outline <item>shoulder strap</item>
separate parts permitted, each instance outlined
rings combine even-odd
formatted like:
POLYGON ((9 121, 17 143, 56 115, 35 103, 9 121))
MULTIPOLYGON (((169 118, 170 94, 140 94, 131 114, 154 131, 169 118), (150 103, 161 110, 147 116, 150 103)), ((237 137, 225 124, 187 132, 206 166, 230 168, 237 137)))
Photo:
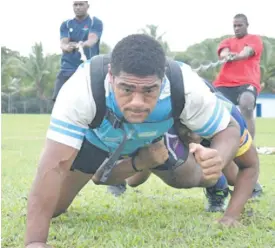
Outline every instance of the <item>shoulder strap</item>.
POLYGON ((180 66, 176 61, 168 59, 167 62, 166 75, 168 78, 170 82, 171 97, 172 105, 172 113, 175 120, 178 120, 184 108, 185 104, 185 98, 184 81, 182 73, 180 66))
POLYGON ((91 86, 92 92, 96 107, 96 115, 94 119, 90 125, 90 127, 94 129, 94 128, 99 127, 106 113, 106 107, 105 90, 104 83, 106 75, 108 71, 108 65, 110 62, 110 55, 97 55, 92 58, 90 64, 90 74, 91 86))
POLYGON ((217 91, 215 88, 208 80, 204 79, 203 80, 204 82, 208 87, 211 91, 212 93, 216 93, 217 91))

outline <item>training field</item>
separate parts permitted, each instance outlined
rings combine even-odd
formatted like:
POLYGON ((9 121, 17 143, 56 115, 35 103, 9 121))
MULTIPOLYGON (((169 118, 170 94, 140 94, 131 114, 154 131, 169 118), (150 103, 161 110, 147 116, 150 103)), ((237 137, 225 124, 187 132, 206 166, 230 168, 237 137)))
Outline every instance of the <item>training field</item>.
MULTIPOLYGON (((119 198, 115 198, 106 193, 106 186, 96 186, 91 183, 79 194, 67 213, 53 220, 49 236, 49 243, 58 248, 131 248, 135 247, 154 248, 174 247, 179 248, 209 248, 213 247, 236 248, 275 248, 275 155, 260 155, 261 169, 260 182, 264 186, 265 194, 259 201, 248 203, 242 221, 243 227, 232 229, 222 229, 213 222, 222 214, 213 214, 204 212, 205 199, 201 189, 179 190, 170 188, 157 178, 153 177, 143 185, 135 189, 129 188, 125 195, 119 198)), ((2 247, 23 247, 23 241, 25 226, 27 195, 34 176, 49 121, 49 115, 2 115, 2 247)), ((275 146, 275 119, 258 119, 256 143, 259 146, 275 146)))

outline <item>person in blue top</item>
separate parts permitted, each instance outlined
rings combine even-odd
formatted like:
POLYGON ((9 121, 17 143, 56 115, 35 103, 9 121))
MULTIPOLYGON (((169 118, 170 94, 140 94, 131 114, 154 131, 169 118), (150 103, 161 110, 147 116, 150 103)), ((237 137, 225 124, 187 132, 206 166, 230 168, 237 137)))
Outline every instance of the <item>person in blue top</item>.
POLYGON ((79 47, 82 46, 86 57, 88 60, 94 56, 99 54, 100 39, 103 31, 103 24, 101 20, 96 17, 90 17, 88 13, 89 6, 88 1, 73 1, 73 9, 75 14, 75 18, 67 20, 62 23, 60 27, 60 36, 61 42, 60 46, 62 50, 61 67, 60 71, 57 76, 53 96, 53 100, 55 101, 60 89, 67 80, 71 77, 78 67, 83 61, 81 59, 81 55, 79 51, 79 47))

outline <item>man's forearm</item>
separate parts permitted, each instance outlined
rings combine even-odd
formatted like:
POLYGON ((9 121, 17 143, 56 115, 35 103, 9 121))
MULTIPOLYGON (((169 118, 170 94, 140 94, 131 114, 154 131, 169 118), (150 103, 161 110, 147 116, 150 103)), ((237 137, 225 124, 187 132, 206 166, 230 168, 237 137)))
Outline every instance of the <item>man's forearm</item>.
POLYGON ((250 46, 245 46, 243 50, 236 56, 234 60, 243 60, 248 58, 254 55, 254 52, 253 48, 249 47, 250 46))
POLYGON ((62 180, 61 174, 57 170, 53 169, 44 173, 39 171, 33 184, 29 197, 28 201, 27 216, 27 224, 25 241, 25 245, 35 242, 39 242, 46 243, 48 235, 50 223, 51 219, 53 215, 59 198, 62 180))
POLYGON ((240 139, 240 131, 238 127, 235 123, 231 121, 227 128, 224 130, 218 133, 212 138, 211 145, 210 147, 217 150, 223 160, 223 168, 231 162, 235 157, 239 147, 240 139))
POLYGON ((223 48, 219 55, 220 58, 223 59, 227 57, 228 57, 228 56, 230 53, 230 49, 228 48, 223 48))
MULTIPOLYGON (((114 168, 113 168, 110 176, 104 184, 106 184, 108 185, 113 184, 119 184, 123 182, 126 178, 133 176, 136 172, 133 167, 132 164, 132 158, 129 158, 125 159, 118 161, 114 168)), ((93 177, 92 180, 97 184, 103 184, 103 183, 100 182, 100 179, 104 172, 104 168, 102 168, 100 167, 96 172, 93 177)))
POLYGON ((86 47, 90 48, 91 47, 97 43, 98 39, 97 35, 92 35, 94 36, 89 37, 89 39, 84 42, 83 43, 83 47, 85 48, 86 47))
POLYGON ((248 167, 250 168, 246 168, 240 169, 238 175, 236 183, 234 186, 234 191, 229 203, 228 207, 224 215, 230 217, 237 219, 239 218, 241 213, 243 210, 246 203, 251 196, 252 193, 255 185, 257 181, 259 172, 258 168, 252 167, 248 167))

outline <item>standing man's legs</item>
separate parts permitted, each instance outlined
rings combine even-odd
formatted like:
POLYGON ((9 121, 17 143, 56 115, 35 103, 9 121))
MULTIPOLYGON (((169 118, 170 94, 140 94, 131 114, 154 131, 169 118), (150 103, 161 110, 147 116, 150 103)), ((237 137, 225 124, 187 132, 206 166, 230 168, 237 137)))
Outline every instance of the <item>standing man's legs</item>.
POLYGON ((64 74, 62 71, 58 73, 57 77, 55 82, 54 89, 52 97, 53 102, 55 102, 55 101, 60 90, 66 81, 71 77, 73 73, 72 74, 64 75, 64 74))
POLYGON ((256 102, 256 96, 250 91, 244 91, 240 94, 239 99, 239 107, 242 114, 246 121, 248 129, 251 135, 253 140, 254 140, 255 132, 255 127, 254 110, 256 102))
POLYGON ((248 129, 253 139, 254 139, 255 133, 255 128, 254 109, 256 105, 257 93, 257 89, 253 86, 248 84, 246 85, 234 87, 217 87, 216 89, 221 92, 224 96, 237 106, 239 106, 241 112, 243 116, 244 117, 248 127, 248 129))

